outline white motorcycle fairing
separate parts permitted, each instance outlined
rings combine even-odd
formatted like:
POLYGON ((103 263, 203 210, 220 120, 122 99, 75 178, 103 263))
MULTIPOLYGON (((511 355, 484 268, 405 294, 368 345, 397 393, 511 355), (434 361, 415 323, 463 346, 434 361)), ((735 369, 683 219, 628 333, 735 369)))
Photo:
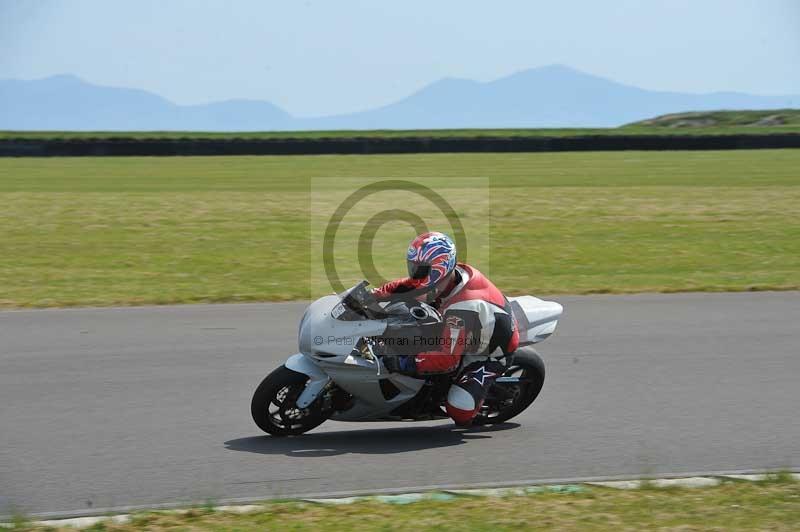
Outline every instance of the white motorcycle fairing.
POLYGON ((540 342, 546 339, 554 332, 559 319, 563 312, 563 306, 556 302, 543 300, 529 295, 508 298, 519 327, 519 346, 522 347, 540 342))
POLYGON ((308 307, 301 321, 299 331, 299 344, 301 352, 290 357, 285 364, 287 368, 308 375, 309 382, 297 400, 297 407, 304 408, 313 402, 331 381, 354 397, 354 404, 348 410, 334 414, 331 419, 349 421, 381 420, 387 418, 391 411, 413 398, 425 384, 424 380, 386 371, 377 357, 370 360, 352 353, 360 338, 380 335, 386 331, 387 320, 374 320, 344 321, 334 318, 333 313, 342 300, 339 296, 331 295, 317 300, 308 307), (399 393, 389 398, 382 390, 380 380, 388 380, 399 393))

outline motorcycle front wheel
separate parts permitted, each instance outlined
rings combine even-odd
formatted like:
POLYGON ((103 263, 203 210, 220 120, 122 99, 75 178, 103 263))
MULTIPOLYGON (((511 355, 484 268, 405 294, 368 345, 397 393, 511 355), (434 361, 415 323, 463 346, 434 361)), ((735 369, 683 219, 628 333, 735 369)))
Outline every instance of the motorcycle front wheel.
POLYGON ((544 364, 537 352, 532 347, 525 347, 517 350, 513 355, 511 362, 503 373, 503 377, 515 377, 519 381, 511 383, 495 383, 490 390, 481 409, 473 421, 473 425, 485 425, 502 423, 516 416, 530 406, 538 396, 544 384, 545 372, 544 364))
POLYGON ((318 426, 326 420, 328 416, 322 411, 321 401, 317 400, 307 407, 302 409, 297 406, 296 402, 306 385, 308 376, 281 366, 268 375, 261 383, 256 390, 251 401, 251 413, 254 421, 263 431, 274 436, 286 436, 302 434, 318 426))

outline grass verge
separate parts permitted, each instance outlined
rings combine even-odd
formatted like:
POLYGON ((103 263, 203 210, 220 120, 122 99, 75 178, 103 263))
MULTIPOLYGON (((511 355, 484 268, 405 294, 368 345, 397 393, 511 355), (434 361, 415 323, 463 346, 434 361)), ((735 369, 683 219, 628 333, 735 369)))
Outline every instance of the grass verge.
MULTIPOLYGON (((332 204, 344 199, 343 183, 365 184, 383 178, 426 177, 425 183, 446 195, 467 225, 489 226, 491 260, 476 264, 508 293, 601 293, 800 289, 800 150, 759 150, 751 151, 556 153, 528 154, 456 154, 377 156, 106 158, 20 158, 0 160, 0 308, 287 300, 309 298, 317 289, 309 280, 312 238, 309 232, 311 182, 332 204), (488 177, 491 189, 471 188, 464 176, 488 177), (474 212, 472 199, 489 194, 489 213, 474 212)), ((386 277, 403 274, 405 247, 414 230, 401 224, 380 229, 374 250, 378 271, 386 277)), ((344 225, 342 240, 353 244, 366 217, 344 225)), ((361 277, 354 262, 336 257, 345 281, 361 277)), ((428 205, 406 206, 425 215, 428 205)))
MULTIPOLYGON (((145 530, 237 531, 256 530, 513 530, 519 529, 612 531, 665 529, 678 530, 797 530, 800 526, 800 484, 784 476, 759 482, 727 482, 710 488, 646 488, 635 490, 618 490, 606 488, 592 488, 570 493, 544 493, 500 498, 460 497, 447 501, 430 500, 403 505, 395 505, 376 502, 359 502, 351 505, 333 506, 299 502, 271 502, 260 511, 244 514, 215 511, 210 508, 197 508, 182 514, 157 512, 136 514, 128 524, 100 523, 89 529, 122 532, 145 530)), ((16 529, 36 531, 51 529, 18 520, 16 529)))

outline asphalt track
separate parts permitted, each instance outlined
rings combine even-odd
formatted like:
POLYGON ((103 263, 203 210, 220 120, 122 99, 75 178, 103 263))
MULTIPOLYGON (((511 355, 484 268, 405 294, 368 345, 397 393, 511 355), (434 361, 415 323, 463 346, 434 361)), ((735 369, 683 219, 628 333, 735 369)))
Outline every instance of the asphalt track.
POLYGON ((395 489, 426 486, 509 483, 553 479, 789 468, 800 466, 800 327, 800 292, 560 297, 567 311, 556 335, 539 347, 549 371, 544 389, 536 405, 508 424, 492 429, 455 430, 448 422, 356 424, 329 422, 300 438, 274 439, 260 434, 248 415, 250 395, 263 376, 295 350, 296 323, 304 305, 297 303, 0 312, 0 505, 31 513, 71 514, 118 507, 395 489))

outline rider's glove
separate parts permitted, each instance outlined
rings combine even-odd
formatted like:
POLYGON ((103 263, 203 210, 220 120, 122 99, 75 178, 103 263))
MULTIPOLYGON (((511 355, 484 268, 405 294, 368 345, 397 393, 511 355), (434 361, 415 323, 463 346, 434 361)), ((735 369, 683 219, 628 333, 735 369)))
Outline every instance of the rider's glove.
POLYGON ((410 355, 406 356, 396 355, 388 355, 383 357, 383 364, 389 372, 412 375, 416 373, 416 365, 414 356, 410 355))

